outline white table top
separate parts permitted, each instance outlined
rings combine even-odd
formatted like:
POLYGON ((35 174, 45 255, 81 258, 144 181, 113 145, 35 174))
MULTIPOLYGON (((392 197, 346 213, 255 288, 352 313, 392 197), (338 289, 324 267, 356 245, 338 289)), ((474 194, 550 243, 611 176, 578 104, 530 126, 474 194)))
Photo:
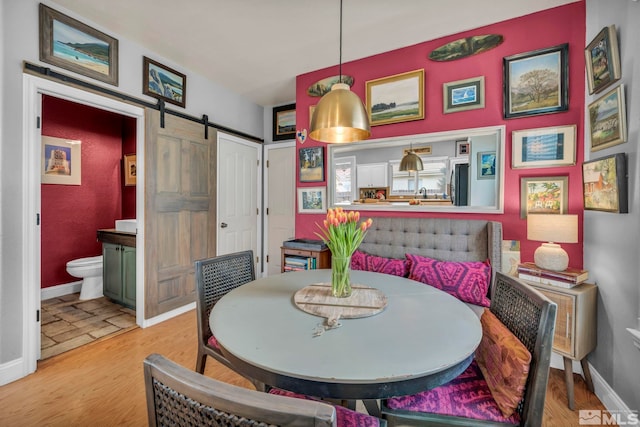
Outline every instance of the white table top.
POLYGON ((373 316, 356 319, 341 319, 342 326, 314 337, 314 329, 326 319, 306 313, 295 306, 293 298, 296 291, 312 283, 330 282, 330 269, 286 273, 256 280, 235 289, 226 295, 215 305, 210 317, 211 328, 226 355, 238 369, 267 384, 302 393, 323 397, 350 399, 373 399, 411 393, 424 389, 424 380, 430 377, 436 378, 450 371, 447 378, 437 380, 436 386, 453 378, 465 369, 481 339, 481 328, 478 316, 460 300, 432 287, 409 279, 371 272, 351 271, 352 283, 371 286, 381 290, 389 300, 385 310, 373 316))

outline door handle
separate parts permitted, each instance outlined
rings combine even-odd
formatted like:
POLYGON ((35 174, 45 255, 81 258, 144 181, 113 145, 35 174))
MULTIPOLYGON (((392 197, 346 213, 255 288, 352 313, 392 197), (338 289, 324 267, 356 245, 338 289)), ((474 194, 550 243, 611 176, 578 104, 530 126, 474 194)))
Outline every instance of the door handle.
POLYGON ((221 222, 221 228, 225 228, 229 225, 228 224, 223 222, 222 224, 221 222))

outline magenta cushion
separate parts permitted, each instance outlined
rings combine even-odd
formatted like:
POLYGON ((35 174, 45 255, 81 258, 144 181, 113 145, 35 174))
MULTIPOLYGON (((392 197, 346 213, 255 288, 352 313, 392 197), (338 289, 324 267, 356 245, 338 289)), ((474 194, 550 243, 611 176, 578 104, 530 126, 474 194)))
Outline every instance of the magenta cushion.
POLYGON ((469 367, 459 376, 450 382, 440 387, 413 395, 388 399, 386 405, 391 409, 455 416, 474 419, 515 424, 520 424, 520 415, 516 411, 509 417, 504 417, 489 389, 476 362, 474 360, 469 367))
POLYGON ((382 273, 404 277, 406 277, 408 273, 408 262, 404 259, 385 258, 369 254, 356 250, 352 256, 351 261, 351 268, 354 270, 361 270, 382 273))
POLYGON ((486 307, 491 305, 487 295, 491 278, 491 267, 488 260, 484 262, 465 262, 441 261, 412 254, 406 254, 409 266, 409 279, 419 281, 442 290, 465 302, 486 307))
POLYGON ((216 338, 212 335, 208 340, 207 342, 208 346, 215 348, 216 350, 220 350, 220 346, 216 338))
MULTIPOLYGON (((379 419, 370 415, 351 410, 339 405, 332 405, 336 408, 337 427, 379 427, 379 419)), ((284 396, 302 399, 313 400, 320 400, 305 395, 299 394, 284 390, 275 388, 271 388, 268 393, 284 396)))

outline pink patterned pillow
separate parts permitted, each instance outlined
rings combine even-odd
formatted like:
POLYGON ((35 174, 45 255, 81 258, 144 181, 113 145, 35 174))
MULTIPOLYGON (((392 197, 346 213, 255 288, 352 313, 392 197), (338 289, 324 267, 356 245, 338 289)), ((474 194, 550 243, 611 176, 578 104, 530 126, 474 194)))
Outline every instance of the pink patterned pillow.
POLYGON ((405 254, 409 264, 409 279, 419 281, 444 291, 465 302, 486 307, 490 305, 487 295, 491 278, 491 267, 489 261, 483 262, 465 262, 441 261, 412 254, 405 254))
POLYGON ((380 257, 372 255, 356 250, 352 256, 351 261, 351 268, 354 270, 360 270, 369 271, 405 277, 408 275, 408 262, 403 259, 397 259, 380 257))

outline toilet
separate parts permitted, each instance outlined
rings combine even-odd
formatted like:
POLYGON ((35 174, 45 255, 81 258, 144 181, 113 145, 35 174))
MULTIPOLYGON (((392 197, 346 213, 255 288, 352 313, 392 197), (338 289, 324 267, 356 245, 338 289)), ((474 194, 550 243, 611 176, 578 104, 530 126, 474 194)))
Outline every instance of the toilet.
POLYGON ((83 278, 79 300, 86 300, 98 298, 103 296, 103 257, 101 254, 100 256, 81 258, 70 261, 66 264, 66 269, 69 274, 75 277, 83 278))

